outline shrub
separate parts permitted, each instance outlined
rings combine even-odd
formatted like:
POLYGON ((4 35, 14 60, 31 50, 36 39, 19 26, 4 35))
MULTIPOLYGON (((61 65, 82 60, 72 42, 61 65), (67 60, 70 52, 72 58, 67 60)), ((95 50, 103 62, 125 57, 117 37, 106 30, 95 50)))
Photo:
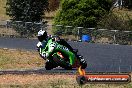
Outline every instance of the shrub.
POLYGON ((44 12, 46 9, 48 5, 48 0, 7 0, 6 7, 6 14, 8 15, 13 19, 11 20, 19 21, 30 22, 41 21, 44 14, 44 12))
POLYGON ((129 15, 128 18, 127 18, 123 16, 119 17, 118 15, 111 12, 112 13, 110 13, 102 18, 98 23, 98 26, 96 27, 101 28, 106 28, 110 30, 121 30, 122 31, 127 30, 131 30, 132 28, 132 19, 129 18, 129 15))
MULTIPOLYGON (((96 27, 97 25, 97 21, 103 16, 110 11, 111 5, 112 5, 112 1, 110 0, 61 0, 60 10, 59 8, 58 12, 55 17, 54 22, 55 26, 57 24, 65 25, 66 26, 68 25, 76 27, 80 26, 83 27, 96 27)), ((54 33, 61 30, 55 29, 54 28, 54 33)))

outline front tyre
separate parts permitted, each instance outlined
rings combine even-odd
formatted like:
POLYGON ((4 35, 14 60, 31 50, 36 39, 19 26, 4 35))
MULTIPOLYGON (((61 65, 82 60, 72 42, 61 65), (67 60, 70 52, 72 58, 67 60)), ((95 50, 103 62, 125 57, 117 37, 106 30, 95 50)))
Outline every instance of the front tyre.
POLYGON ((50 70, 56 67, 55 63, 51 62, 52 61, 47 61, 45 64, 45 68, 46 70, 50 70))

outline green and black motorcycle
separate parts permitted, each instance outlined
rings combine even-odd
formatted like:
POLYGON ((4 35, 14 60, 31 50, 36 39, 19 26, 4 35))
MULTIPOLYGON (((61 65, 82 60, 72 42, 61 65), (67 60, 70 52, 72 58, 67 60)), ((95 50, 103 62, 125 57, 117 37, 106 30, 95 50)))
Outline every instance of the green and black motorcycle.
POLYGON ((77 55, 78 50, 77 49, 73 51, 75 52, 69 50, 65 45, 64 47, 61 43, 60 45, 57 41, 53 41, 55 40, 51 38, 52 39, 49 39, 46 41, 41 42, 43 43, 43 45, 39 50, 41 56, 44 57, 42 56, 46 57, 47 62, 46 62, 45 66, 46 70, 50 70, 59 66, 65 69, 69 70, 75 68, 77 68, 81 66, 83 70, 84 69, 87 67, 87 63, 83 58, 81 55, 77 55))

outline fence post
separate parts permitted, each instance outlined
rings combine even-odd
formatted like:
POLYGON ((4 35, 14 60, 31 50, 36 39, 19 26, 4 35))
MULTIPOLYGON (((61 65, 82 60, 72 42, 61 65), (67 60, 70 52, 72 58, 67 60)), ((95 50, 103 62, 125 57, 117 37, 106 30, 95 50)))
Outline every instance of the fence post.
POLYGON ((94 37, 93 33, 95 29, 96 28, 86 28, 88 29, 88 33, 91 37, 91 42, 94 42, 95 40, 95 35, 94 37))
POLYGON ((81 37, 82 33, 81 35, 82 31, 81 29, 83 29, 83 27, 77 27, 78 32, 77 30, 78 34, 78 38, 77 38, 79 42, 81 39, 81 37))
POLYGON ((72 28, 71 30, 72 26, 65 26, 66 28, 65 33, 69 35, 72 34, 72 28))
POLYGON ((113 38, 114 42, 114 44, 117 44, 116 35, 119 30, 112 30, 110 31, 114 32, 113 38))
POLYGON ((130 44, 131 42, 131 36, 130 38, 131 34, 130 36, 131 32, 132 31, 123 31, 126 35, 125 42, 126 44, 130 44))
POLYGON ((11 20, 6 20, 6 28, 11 28, 11 20))

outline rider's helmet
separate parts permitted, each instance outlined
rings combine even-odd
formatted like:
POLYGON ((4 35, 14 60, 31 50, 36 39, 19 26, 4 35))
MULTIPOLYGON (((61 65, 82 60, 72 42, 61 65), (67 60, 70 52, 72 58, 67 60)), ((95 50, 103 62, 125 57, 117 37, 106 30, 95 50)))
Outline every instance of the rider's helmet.
POLYGON ((42 41, 47 39, 48 35, 47 37, 47 32, 43 30, 41 30, 39 31, 37 36, 39 41, 42 42, 42 41))

